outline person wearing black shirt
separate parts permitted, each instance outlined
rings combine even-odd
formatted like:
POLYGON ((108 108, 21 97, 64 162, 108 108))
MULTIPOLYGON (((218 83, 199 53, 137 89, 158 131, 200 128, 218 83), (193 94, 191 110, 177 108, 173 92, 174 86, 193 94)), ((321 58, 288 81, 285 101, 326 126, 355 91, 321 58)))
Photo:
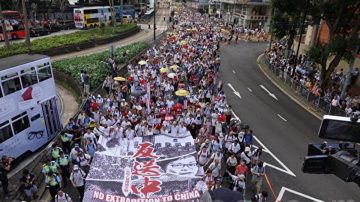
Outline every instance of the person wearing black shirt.
POLYGON ((7 175, 11 168, 11 166, 12 158, 6 156, 2 156, 0 164, 0 180, 2 184, 3 190, 6 199, 6 196, 7 198, 9 194, 8 185, 8 177, 7 175))

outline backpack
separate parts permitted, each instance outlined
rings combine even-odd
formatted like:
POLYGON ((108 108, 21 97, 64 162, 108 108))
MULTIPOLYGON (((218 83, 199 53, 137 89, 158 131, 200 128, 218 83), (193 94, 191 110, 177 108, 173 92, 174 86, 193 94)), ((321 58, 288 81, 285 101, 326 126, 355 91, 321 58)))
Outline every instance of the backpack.
MULTIPOLYGON (((68 194, 64 193, 66 201, 70 201, 68 199, 68 194)), ((57 193, 56 197, 56 201, 59 201, 58 197, 59 197, 57 193)))

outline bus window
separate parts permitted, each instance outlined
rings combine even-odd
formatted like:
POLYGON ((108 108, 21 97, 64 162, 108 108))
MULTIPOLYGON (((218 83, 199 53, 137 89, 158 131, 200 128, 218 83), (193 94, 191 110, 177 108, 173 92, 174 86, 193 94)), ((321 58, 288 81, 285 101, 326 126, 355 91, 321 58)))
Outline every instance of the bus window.
POLYGON ((2 86, 4 93, 4 95, 8 95, 21 89, 21 86, 19 76, 18 78, 17 73, 14 74, 5 76, 4 75, 1 79, 6 81, 4 81, 2 82, 2 86))
POLYGON ((38 72, 39 82, 43 81, 52 77, 50 66, 47 66, 47 67, 39 69, 38 68, 38 72))
POLYGON ((86 22, 89 23, 98 23, 99 21, 99 19, 97 18, 89 18, 91 19, 87 19, 86 22))
POLYGON ((96 9, 90 9, 88 10, 84 10, 84 14, 92 14, 95 13, 93 14, 98 13, 98 10, 96 9))
POLYGON ((12 137, 13 135, 10 124, 9 125, 9 121, 7 121, 0 124, 0 143, 1 143, 12 137))
POLYGON ((31 122, 32 122, 40 118, 40 114, 38 114, 32 117, 31 118, 31 122))
POLYGON ((0 98, 3 97, 2 91, 1 88, 1 84, 0 86, 0 98))
POLYGON ((22 70, 21 73, 21 80, 23 88, 26 88, 27 87, 35 84, 38 83, 37 78, 36 72, 34 67, 30 68, 32 69, 22 70))
POLYGON ((29 127, 30 127, 29 119, 26 112, 25 112, 21 114, 16 116, 17 117, 12 118, 12 124, 14 131, 15 134, 17 134, 26 129, 29 127))

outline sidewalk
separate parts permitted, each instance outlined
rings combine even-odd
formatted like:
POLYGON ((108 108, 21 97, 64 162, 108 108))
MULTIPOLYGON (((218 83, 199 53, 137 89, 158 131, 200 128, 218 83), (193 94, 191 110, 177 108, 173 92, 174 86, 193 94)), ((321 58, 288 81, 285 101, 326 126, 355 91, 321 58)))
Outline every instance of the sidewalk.
POLYGON ((286 95, 295 102, 302 107, 307 111, 317 118, 321 120, 323 115, 325 114, 318 108, 317 108, 311 103, 302 97, 298 91, 294 91, 290 86, 286 84, 273 73, 269 68, 265 60, 265 58, 264 54, 262 54, 257 58, 257 63, 261 70, 270 81, 277 87, 286 95))

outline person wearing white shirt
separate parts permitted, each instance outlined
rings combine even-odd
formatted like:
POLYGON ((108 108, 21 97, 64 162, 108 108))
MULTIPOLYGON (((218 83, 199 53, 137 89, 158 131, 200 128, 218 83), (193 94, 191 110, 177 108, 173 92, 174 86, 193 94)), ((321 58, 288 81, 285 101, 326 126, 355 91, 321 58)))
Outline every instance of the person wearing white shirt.
POLYGON ((179 135, 183 135, 186 134, 187 130, 187 128, 185 127, 183 122, 180 122, 180 125, 178 127, 178 133, 179 135))
POLYGON ((225 139, 225 147, 229 152, 230 150, 230 148, 233 142, 235 141, 236 137, 231 133, 227 135, 226 134, 224 141, 225 139))
POLYGON ((249 165, 251 162, 251 152, 250 147, 245 147, 244 153, 243 151, 240 155, 241 160, 244 160, 247 165, 249 165))
POLYGON ((64 191, 60 189, 57 194, 56 196, 55 194, 55 202, 72 202, 72 199, 71 198, 67 193, 63 192, 64 191))
POLYGON ((220 175, 221 165, 217 159, 216 159, 209 165, 208 170, 212 171, 212 173, 214 177, 214 178, 218 178, 220 175))
POLYGON ((134 139, 135 135, 134 129, 133 131, 130 127, 131 126, 126 126, 125 135, 125 137, 129 140, 130 140, 134 139))
POLYGON ((88 140, 90 140, 96 144, 97 140, 96 136, 95 135, 90 128, 88 128, 86 133, 84 134, 83 138, 85 142, 85 147, 86 145, 88 140))
POLYGON ((230 147, 230 152, 236 154, 241 150, 241 147, 238 141, 237 141, 233 143, 232 143, 230 147))

